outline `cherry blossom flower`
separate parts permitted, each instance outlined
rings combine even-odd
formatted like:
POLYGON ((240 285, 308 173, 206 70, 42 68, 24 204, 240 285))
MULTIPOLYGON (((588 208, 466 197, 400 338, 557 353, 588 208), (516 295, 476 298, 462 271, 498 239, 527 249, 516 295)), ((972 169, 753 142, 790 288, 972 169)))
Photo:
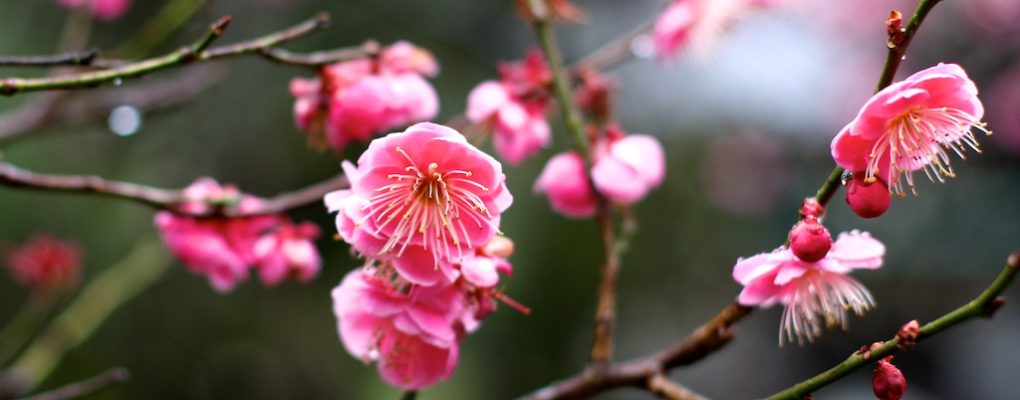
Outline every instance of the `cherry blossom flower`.
POLYGON ((71 9, 88 6, 90 12, 99 19, 105 21, 111 21, 117 19, 127 12, 131 4, 131 0, 58 0, 62 6, 71 9))
POLYGON ((434 118, 438 112, 438 98, 436 92, 423 76, 435 76, 440 68, 430 53, 407 42, 398 42, 381 50, 378 59, 361 59, 342 62, 323 68, 319 77, 312 79, 296 78, 290 82, 290 91, 295 97, 294 112, 295 122, 299 129, 309 134, 309 139, 313 146, 320 147, 328 146, 339 152, 350 142, 368 140, 375 134, 391 129, 434 118))
POLYGON ((667 60, 675 56, 683 50, 689 49, 696 53, 704 54, 707 49, 732 23, 735 18, 750 6, 762 6, 767 5, 761 2, 754 3, 743 0, 674 0, 659 16, 653 28, 652 37, 656 56, 661 60, 667 60))
POLYGON ((972 128, 988 133, 982 121, 984 109, 977 95, 977 88, 961 67, 955 64, 940 64, 919 72, 876 93, 863 107, 857 116, 836 136, 831 145, 832 155, 841 167, 854 172, 864 172, 867 183, 880 179, 888 184, 890 192, 903 196, 906 187, 916 194, 913 172, 922 170, 930 180, 944 182, 945 178, 956 176, 950 164, 950 151, 963 158, 968 148, 981 152, 972 128))
POLYGON ((860 315, 874 306, 874 301, 869 291, 859 282, 846 274, 856 269, 876 269, 881 267, 885 250, 884 245, 864 232, 852 231, 848 233, 841 233, 825 257, 815 262, 809 262, 798 258, 789 247, 784 246, 774 251, 739 260, 733 269, 733 278, 745 287, 737 298, 742 305, 768 307, 779 302, 785 306, 780 326, 780 343, 796 340, 800 343, 813 340, 821 335, 823 326, 841 326, 845 329, 848 323, 847 310, 860 315))
POLYGON ((414 284, 433 285, 442 280, 449 282, 458 276, 454 265, 474 253, 476 247, 484 245, 497 234, 501 215, 512 203, 500 165, 496 160, 469 144, 463 136, 451 128, 431 123, 418 123, 405 131, 374 140, 358 161, 358 166, 344 164, 352 188, 331 193, 324 199, 329 210, 338 212, 337 227, 341 237, 367 258, 394 262, 397 271, 414 284))
POLYGON ((582 157, 576 152, 564 152, 551 157, 535 182, 533 191, 537 194, 544 194, 548 199, 553 210, 565 216, 572 218, 585 218, 593 216, 597 207, 597 200, 589 182, 582 157))
MULTIPOLYGON (((260 277, 267 286, 274 286, 288 277, 307 282, 318 274, 321 261, 312 242, 318 234, 318 229, 307 222, 296 226, 284 215, 266 215, 230 218, 195 218, 162 210, 155 215, 155 223, 169 249, 192 273, 206 276, 215 290, 222 293, 229 292, 250 276, 250 268, 258 268, 260 277)), ((185 202, 180 207, 182 211, 206 213, 215 205, 237 203, 241 212, 257 208, 262 200, 241 193, 233 186, 223 186, 209 178, 201 178, 184 190, 185 202)))
POLYGON ((76 286, 80 282, 81 264, 81 252, 75 243, 58 240, 46 235, 35 235, 26 242, 14 248, 7 256, 7 264, 15 281, 37 293, 46 293, 58 289, 76 286))
POLYGON ((512 164, 518 164, 549 144, 551 132, 546 116, 550 95, 549 88, 552 78, 551 72, 539 51, 528 51, 524 61, 500 65, 501 81, 492 80, 483 82, 477 86, 469 93, 466 117, 470 121, 481 126, 484 130, 492 132, 494 149, 501 158, 512 164))

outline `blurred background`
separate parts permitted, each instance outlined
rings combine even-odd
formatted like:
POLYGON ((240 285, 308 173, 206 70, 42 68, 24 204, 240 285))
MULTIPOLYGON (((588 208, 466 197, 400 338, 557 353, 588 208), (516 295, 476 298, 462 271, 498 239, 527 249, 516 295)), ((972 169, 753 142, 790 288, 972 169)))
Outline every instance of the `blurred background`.
MULTIPOLYGON (((668 181, 635 209, 641 227, 623 261, 619 292, 618 359, 640 356, 675 342, 730 302, 741 289, 729 276, 735 260, 782 245, 801 199, 814 192, 833 167, 828 144, 871 94, 885 58, 885 19, 891 9, 912 10, 914 2, 802 0, 747 15, 704 51, 666 63, 637 57, 608 72, 619 88, 616 112, 625 130, 656 135, 667 149, 668 181)), ((954 162, 959 177, 944 185, 922 182, 919 197, 896 199, 885 218, 863 221, 847 211, 840 192, 826 222, 831 231, 868 230, 889 247, 884 269, 855 274, 874 294, 879 307, 863 318, 852 318, 850 331, 831 330, 813 345, 777 347, 779 308, 758 311, 736 326, 737 341, 697 365, 675 371, 673 376, 695 391, 715 399, 748 399, 768 395, 832 366, 861 345, 888 337, 908 319, 929 320, 971 299, 997 275, 1008 253, 1020 247, 1020 32, 1020 3, 1008 0, 973 0, 940 3, 922 28, 900 70, 900 77, 940 62, 960 63, 979 86, 993 136, 981 139, 984 155, 954 162)), ((314 221, 325 231, 318 243, 325 264, 321 275, 311 284, 288 283, 270 290, 251 280, 229 295, 218 294, 176 261, 158 283, 112 314, 90 339, 69 353, 41 388, 53 388, 121 365, 131 370, 132 380, 94 397, 98 399, 393 399, 401 393, 381 382, 375 370, 348 355, 338 340, 328 292, 356 265, 345 244, 332 240, 333 219, 322 207, 294 212, 293 219, 314 221)), ((84 103, 78 123, 44 129, 27 139, 0 143, 5 160, 39 172, 94 175, 164 187, 183 187, 202 175, 237 184, 244 191, 267 196, 337 175, 341 156, 311 151, 293 123, 288 82, 306 70, 245 58, 164 72, 104 90, 122 94, 176 74, 213 85, 190 101, 157 113, 143 113, 135 129, 112 129, 106 118, 117 105, 133 106, 132 99, 84 103)), ((595 223, 561 218, 530 190, 546 158, 568 146, 560 121, 552 116, 553 147, 518 167, 507 167, 509 186, 517 201, 504 217, 502 230, 516 242, 514 277, 505 280, 507 294, 534 310, 529 317, 504 306, 462 343, 460 364, 452 379, 420 394, 420 399, 500 399, 516 397, 582 369, 590 346, 599 261, 595 223)), ((215 0, 149 53, 161 54, 193 41, 220 15, 231 14, 235 21, 219 43, 243 40, 290 26, 324 10, 333 14, 332 28, 287 47, 306 51, 356 45, 371 37, 385 43, 406 39, 433 52, 443 71, 432 81, 441 98, 440 122, 462 115, 468 91, 483 80, 496 78, 496 62, 518 58, 535 43, 532 31, 517 18, 510 1, 286 0, 215 0)), ((991 322, 977 321, 958 326, 895 358, 909 381, 907 399, 1015 399, 1020 353, 1019 286, 1007 290, 1010 302, 991 322)), ((151 208, 117 200, 0 188, 0 241, 15 242, 39 232, 77 241, 83 247, 85 280, 123 259, 139 241, 157 241, 151 208)), ((561 47, 569 61, 655 17, 666 3, 658 0, 579 0, 588 21, 558 29, 561 47)), ((52 1, 0 1, 0 54, 53 54, 69 14, 52 1)), ((88 44, 103 49, 115 48, 160 10, 164 2, 136 0, 125 18, 95 25, 88 44)), ((862 371, 817 393, 816 399, 869 399, 871 373, 862 371)), ((13 316, 29 294, 6 277, 0 277, 0 323, 13 316)), ((41 97, 33 94, 0 99, 0 112, 12 112, 41 97)), ((605 399, 649 398, 645 393, 624 389, 599 396, 605 399)), ((41 71, 0 68, 0 76, 33 76, 41 71)))

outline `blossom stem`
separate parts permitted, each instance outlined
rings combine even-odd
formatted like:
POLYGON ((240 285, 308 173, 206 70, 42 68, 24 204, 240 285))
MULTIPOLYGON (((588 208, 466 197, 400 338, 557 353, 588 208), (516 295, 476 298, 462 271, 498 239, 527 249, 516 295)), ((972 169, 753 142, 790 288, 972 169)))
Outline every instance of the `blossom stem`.
MULTIPOLYGON (((611 361, 613 350, 613 330, 615 323, 616 297, 616 281, 620 266, 620 257, 616 244, 613 217, 610 206, 604 197, 595 190, 591 175, 588 173, 588 181, 597 200, 596 220, 599 228, 604 260, 596 312, 594 342, 590 356, 590 363, 595 366, 603 367, 611 361)), ((529 0, 528 4, 534 16, 533 27, 537 34, 540 46, 553 74, 553 84, 558 106, 567 129, 573 139, 573 147, 583 158, 586 170, 590 171, 593 164, 593 158, 589 148, 588 140, 583 130, 583 122, 580 114, 573 104, 573 98, 567 74, 567 68, 557 47, 546 6, 542 0, 529 0)))
POLYGON ((129 378, 129 373, 127 369, 117 367, 109 370, 101 374, 83 381, 71 383, 59 388, 53 390, 23 398, 22 400, 67 400, 80 398, 91 395, 117 384, 126 382, 129 378))
MULTIPOLYGON (((916 341, 920 341, 928 338, 951 327, 978 317, 991 317, 996 309, 997 297, 1013 279, 1020 268, 1020 252, 1011 255, 1007 264, 994 281, 978 296, 969 302, 923 326, 916 341)), ((767 400, 778 400, 783 399, 798 400, 815 391, 839 380, 869 364, 901 350, 905 347, 896 336, 873 347, 867 352, 855 352, 842 362, 830 369, 767 398, 767 400)))
POLYGON ((128 200, 183 215, 198 217, 236 217, 271 214, 277 214, 314 204, 319 204, 326 193, 349 187, 345 177, 337 176, 295 191, 280 194, 264 200, 258 207, 241 212, 232 206, 218 207, 204 213, 192 213, 181 210, 177 207, 185 200, 183 189, 166 189, 110 180, 95 176, 61 175, 40 174, 23 169, 6 162, 0 162, 0 185, 46 191, 91 194, 128 200))
MULTIPOLYGON (((191 63, 248 55, 257 55, 265 53, 274 47, 297 39, 324 28, 328 24, 329 16, 326 12, 293 27, 252 40, 222 47, 209 48, 210 44, 220 36, 229 23, 229 17, 223 17, 212 24, 204 35, 192 44, 166 55, 101 70, 37 78, 9 78, 0 80, 0 94, 8 96, 24 92, 49 90, 91 88, 101 84, 139 77, 154 72, 191 63)), ((101 60, 95 60, 92 64, 99 65, 101 60)))
POLYGON ((91 336, 112 313, 143 291, 155 284, 171 263, 159 242, 144 239, 120 262, 106 269, 88 283, 79 294, 31 343, 10 368, 15 387, 22 393, 30 392, 58 366, 65 353, 80 345, 91 336))
POLYGON ((0 368, 6 365, 21 349, 34 332, 38 329, 53 310, 65 297, 63 290, 56 290, 30 296, 17 312, 12 319, 8 321, 0 332, 0 368))

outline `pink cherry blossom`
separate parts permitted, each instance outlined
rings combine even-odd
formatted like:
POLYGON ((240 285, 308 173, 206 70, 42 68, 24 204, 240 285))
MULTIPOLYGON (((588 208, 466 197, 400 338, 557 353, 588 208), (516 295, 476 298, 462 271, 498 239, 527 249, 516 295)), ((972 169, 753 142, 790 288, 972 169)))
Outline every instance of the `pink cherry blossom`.
POLYGON ((874 301, 870 293, 862 284, 846 274, 856 269, 876 269, 881 267, 885 250, 884 245, 865 232, 854 231, 847 233, 841 233, 825 257, 816 262, 801 261, 786 245, 774 251, 739 260, 733 269, 733 278, 745 287, 737 298, 742 305, 768 307, 778 302, 785 306, 780 326, 780 342, 796 340, 801 343, 805 340, 811 341, 822 333, 822 328, 833 322, 845 328, 848 322, 847 311, 860 315, 874 306, 874 301))
POLYGON ((420 123, 410 127, 405 131, 374 140, 358 161, 358 166, 344 165, 352 188, 328 194, 324 200, 330 210, 339 212, 336 225, 342 238, 369 259, 392 261, 400 274, 414 284, 433 285, 441 281, 451 281, 458 276, 455 265, 467 256, 473 255, 476 247, 484 245, 498 232, 501 213, 513 202, 499 163, 467 142, 465 138, 453 129, 432 123, 420 123))
POLYGON ((433 76, 438 73, 438 65, 429 53, 406 42, 399 42, 382 50, 378 59, 360 59, 333 64, 322 69, 319 77, 312 79, 295 78, 290 85, 290 92, 295 96, 294 113, 295 122, 299 129, 309 134, 309 140, 315 146, 329 146, 339 152, 350 142, 369 140, 375 134, 416 122, 434 118, 438 112, 438 97, 435 90, 422 76, 433 76))
POLYGON ((752 5, 759 6, 763 4, 753 4, 744 0, 674 0, 659 16, 653 28, 652 37, 656 56, 662 60, 670 59, 683 50, 688 49, 692 50, 696 53, 703 53, 732 23, 736 16, 752 5))
POLYGON ((102 21, 111 21, 117 19, 126 13, 131 4, 131 0, 59 0, 59 3, 63 6, 71 9, 86 6, 88 6, 92 14, 102 21))
POLYGON ((962 158, 968 147, 980 153, 977 140, 971 128, 988 133, 982 120, 984 109, 977 95, 977 88, 961 67, 955 64, 941 64, 919 72, 876 93, 863 107, 857 116, 836 136, 831 145, 832 155, 840 166, 854 172, 863 172, 868 183, 882 178, 892 192, 903 196, 905 184, 915 194, 913 171, 923 170, 930 180, 942 182, 947 178, 955 175, 951 166, 949 152, 955 153, 962 158))
POLYGON ((597 190, 609 200, 619 204, 630 205, 642 200, 652 188, 661 185, 665 172, 665 157, 661 145, 655 137, 647 135, 628 135, 621 138, 615 138, 611 129, 607 139, 602 143, 596 145, 596 159, 592 171, 592 180, 597 190))
POLYGON ((553 210, 565 216, 572 218, 585 218, 593 216, 597 207, 597 200, 589 182, 582 157, 577 152, 567 152, 553 156, 547 163, 535 183, 533 191, 537 194, 544 194, 548 199, 553 210))
POLYGON ((466 116, 470 122, 480 125, 483 129, 492 133, 494 150, 501 158, 512 164, 518 164, 547 146, 551 137, 551 132, 546 115, 550 96, 549 87, 552 77, 551 72, 539 51, 529 51, 523 61, 500 64, 501 81, 484 81, 469 92, 466 116))
MULTIPOLYGON (((267 286, 272 286, 287 278, 294 278, 305 283, 315 277, 319 270, 321 261, 312 241, 318 234, 318 229, 313 225, 306 223, 295 226, 287 217, 280 215, 266 215, 231 218, 198 218, 176 214, 170 211, 161 211, 156 214, 155 223, 169 249, 192 273, 206 276, 215 290, 227 293, 249 278, 251 267, 257 267, 261 278, 267 286)), ((210 211, 214 204, 237 203, 240 211, 253 209, 261 203, 260 199, 242 194, 231 186, 221 186, 216 181, 209 178, 201 178, 184 190, 185 202, 180 207, 181 211, 202 213, 210 211)))
POLYGON ((35 235, 23 244, 16 246, 7 256, 7 264, 15 281, 37 293, 44 293, 63 288, 73 287, 79 283, 81 270, 81 253, 79 247, 73 243, 55 239, 46 235, 35 235))

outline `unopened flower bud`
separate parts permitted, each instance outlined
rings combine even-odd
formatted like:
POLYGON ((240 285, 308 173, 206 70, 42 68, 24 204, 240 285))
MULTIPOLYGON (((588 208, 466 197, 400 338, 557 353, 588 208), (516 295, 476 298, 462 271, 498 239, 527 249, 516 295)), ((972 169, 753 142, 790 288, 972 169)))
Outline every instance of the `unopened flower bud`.
POLYGON ((889 207, 891 198, 887 185, 882 181, 878 179, 868 182, 864 173, 855 173, 852 178, 847 184, 846 191, 846 202, 854 213, 863 218, 874 218, 883 215, 889 207))
POLYGON ((905 393, 907 383, 905 378, 901 371, 891 363, 892 357, 890 356, 878 361, 872 381, 873 387, 873 391, 877 399, 882 400, 901 400, 905 393))
POLYGON ((815 262, 824 258, 829 251, 832 245, 832 239, 830 234, 826 228, 813 217, 808 218, 796 224, 790 232, 789 236, 790 248, 797 257, 806 262, 815 262))
POLYGON ((487 256, 491 257, 508 258, 514 253, 514 242, 505 236, 494 236, 486 245, 481 248, 481 253, 487 256))
POLYGON ((819 218, 824 211, 824 207, 813 197, 807 197, 804 201, 799 211, 802 219, 805 219, 810 217, 819 218))
POLYGON ((919 338, 921 332, 919 322, 916 320, 911 320, 900 328, 896 335, 899 341, 898 346, 902 348, 909 348, 914 346, 919 338))

